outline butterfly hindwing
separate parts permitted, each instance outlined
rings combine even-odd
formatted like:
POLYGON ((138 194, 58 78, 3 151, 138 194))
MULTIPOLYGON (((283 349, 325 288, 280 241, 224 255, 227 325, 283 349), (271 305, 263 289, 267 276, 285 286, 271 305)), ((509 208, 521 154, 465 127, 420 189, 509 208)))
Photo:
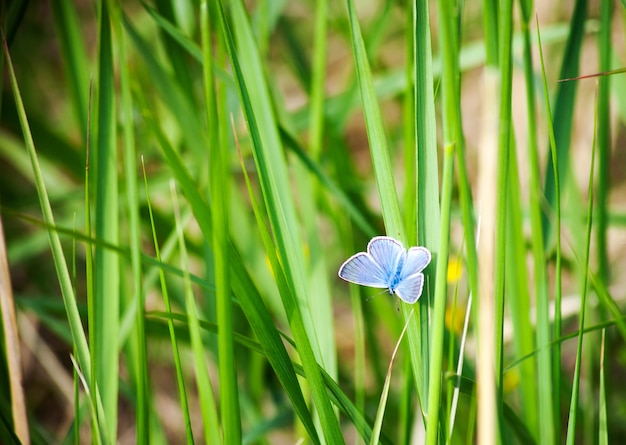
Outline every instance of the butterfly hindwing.
POLYGON ((421 273, 415 273, 404 278, 395 288, 394 293, 402 300, 407 303, 412 304, 418 300, 422 293, 424 281, 424 275, 421 273))
POLYGON ((338 273, 341 278, 347 281, 358 284, 371 287, 382 288, 388 287, 388 280, 385 275, 385 273, 374 259, 369 253, 361 252, 354 255, 344 262, 340 268, 338 273))
POLYGON ((411 247, 408 251, 406 260, 403 265, 401 276, 401 280, 409 276, 422 271, 431 261, 431 254, 426 248, 422 247, 411 247))

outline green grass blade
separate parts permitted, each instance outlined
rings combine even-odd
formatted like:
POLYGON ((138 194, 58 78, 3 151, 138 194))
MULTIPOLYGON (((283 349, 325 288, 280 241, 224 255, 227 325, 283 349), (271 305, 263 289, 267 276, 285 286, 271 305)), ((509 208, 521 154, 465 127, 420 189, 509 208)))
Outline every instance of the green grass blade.
MULTIPOLYGON (((124 302, 126 307, 136 304, 135 316, 132 333, 128 345, 129 353, 127 359, 128 366, 132 368, 136 395, 135 399, 136 409, 136 443, 145 443, 149 441, 150 423, 150 396, 151 392, 147 358, 147 342, 144 323, 145 293, 144 294, 141 260, 142 251, 141 240, 142 229, 139 215, 140 202, 138 194, 137 163, 137 154, 135 142, 134 123, 133 119, 123 119, 123 127, 125 192, 128 218, 128 229, 132 282, 128 300, 124 302)), ((120 85, 121 107, 124 116, 132 116, 134 112, 131 94, 131 78, 127 63, 128 47, 122 28, 118 6, 114 5, 112 24, 115 28, 115 33, 118 37, 116 44, 118 59, 120 85)), ((121 344, 125 342, 120 338, 121 344)))
MULTIPOLYGON (((594 182, 596 149, 596 141, 594 137, 591 153, 590 172, 589 176, 588 191, 587 222, 584 247, 585 249, 582 267, 582 272, 581 294, 579 316, 579 328, 577 340, 577 345, 575 367, 573 379, 573 388, 570 403, 566 442, 567 445, 574 445, 576 437, 576 422, 578 409, 579 387, 581 360, 582 355, 584 326, 586 311, 586 305, 588 289, 588 277, 592 226, 594 182)), ((593 119, 598 119, 597 111, 593 119)), ((596 129, 595 122, 594 123, 594 129, 596 129)))
MULTIPOLYGON (((95 238, 118 246, 120 237, 119 232, 117 167, 118 163, 115 124, 116 115, 115 106, 114 70, 112 48, 112 33, 108 1, 101 1, 99 5, 99 34, 97 95, 96 104, 97 109, 95 126, 93 130, 96 140, 94 147, 94 162, 91 167, 95 175, 95 238)), ((92 355, 94 375, 100 389, 108 427, 109 438, 117 438, 118 406, 118 370, 119 358, 117 350, 119 327, 120 287, 120 263, 118 254, 96 246, 94 256, 94 325, 90 327, 90 335, 94 337, 94 350, 92 355)))
MULTIPOLYGON (((606 282, 609 277, 609 269, 607 249, 608 201, 608 196, 610 188, 611 128, 610 100, 611 76, 601 76, 598 81, 598 131, 597 135, 598 143, 598 173, 596 203, 596 235, 598 270, 598 274, 602 281, 606 282)), ((613 3, 605 0, 601 2, 600 18, 601 22, 598 36, 599 70, 605 72, 611 70, 611 51, 612 45, 611 41, 613 8, 613 3)))
MULTIPOLYGON (((536 311, 537 327, 537 347, 542 351, 538 356, 538 377, 539 385, 537 389, 539 397, 539 430, 538 441, 550 443, 557 439, 557 431, 555 423, 558 422, 559 414, 555 410, 555 405, 560 405, 560 401, 555 404, 553 395, 554 385, 553 381, 554 369, 552 355, 549 350, 543 348, 550 343, 553 338, 550 332, 551 328, 549 317, 549 299, 547 293, 542 290, 537 295, 536 311)), ((555 307, 555 338, 559 338, 561 333, 561 221, 560 172, 562 165, 558 158, 556 139, 545 72, 545 67, 539 27, 537 22, 537 36, 542 72, 543 89, 549 133, 551 155, 552 175, 556 178, 554 199, 556 226, 556 244, 555 289, 554 303, 555 307)), ((560 368, 560 349, 557 347, 556 359, 559 363, 556 367, 560 368)), ((546 244, 545 224, 544 227, 544 249, 546 244)), ((560 394, 560 388, 556 390, 556 394, 560 394)), ((554 380, 560 381, 560 376, 554 380)))
POLYGON ((74 110, 79 123, 79 128, 85 142, 87 138, 87 130, 89 75, 89 67, 83 38, 80 33, 79 20, 74 3, 67 1, 58 1, 51 4, 55 26, 62 54, 61 59, 65 65, 65 70, 69 78, 68 85, 74 106, 74 110))
POLYGON ((253 144, 253 150, 263 193, 280 260, 290 291, 281 295, 309 382, 315 406, 320 416, 321 428, 326 439, 331 443, 344 443, 337 419, 331 406, 317 364, 318 359, 325 367, 324 354, 328 351, 320 351, 320 347, 308 307, 308 296, 306 291, 301 251, 298 247, 299 231, 295 215, 286 168, 276 124, 274 120, 268 93, 263 74, 260 70, 262 66, 243 7, 239 2, 233 2, 232 7, 233 21, 236 26, 238 47, 236 52, 234 42, 220 4, 219 10, 221 23, 236 79, 244 113, 253 144), (240 65, 239 58, 247 61, 245 65, 240 65))
MULTIPOLYGON (((561 188, 567 181, 570 145, 572 136, 574 105, 577 88, 577 82, 566 82, 558 84, 552 117, 554 124, 554 134, 557 151, 557 158, 548 157, 548 163, 545 174, 545 182, 544 187, 546 199, 550 207, 554 208, 557 193, 553 166, 556 162, 561 170, 560 184, 561 188)), ((574 10, 570 24, 569 36, 566 45, 559 75, 559 79, 576 77, 579 72, 579 60, 581 52, 587 6, 587 0, 576 0, 574 10)), ((544 212, 543 224, 544 230, 544 243, 548 246, 551 242, 555 226, 548 220, 548 215, 544 212)))
POLYGON ((602 340, 600 352, 599 386, 599 423, 598 428, 599 432, 598 445, 609 445, 608 434, 608 426, 607 403, 606 394, 605 371, 605 334, 606 332, 603 328, 602 333, 602 340))
MULTIPOLYGON (((522 25, 522 31, 524 39, 524 73, 526 96, 526 107, 528 123, 528 145, 529 195, 529 216, 531 231, 531 249, 533 258, 534 294, 537 302, 547 302, 548 288, 546 265, 546 254, 544 247, 541 213, 542 190, 540 176, 539 155, 537 129, 535 90, 535 74, 533 69, 530 24, 530 18, 527 14, 522 25)), ((522 367, 521 392, 523 411, 529 429, 534 433, 534 437, 538 438, 538 399, 540 395, 534 386, 536 363, 530 362, 522 367)), ((520 338, 518 353, 524 355, 530 352, 527 348, 534 349, 534 341, 531 335, 530 340, 520 338)), ((520 316, 520 330, 525 333, 527 327, 525 317, 520 316)), ((555 360, 554 376, 560 376, 560 359, 555 360)), ((555 405, 560 405, 559 389, 555 388, 555 405)), ((555 356, 560 358, 560 352, 555 351, 555 356)), ((555 381, 556 387, 560 387, 559 383, 555 381)))
POLYGON ((378 407, 371 438, 370 439, 370 445, 375 445, 379 443, 383 420, 388 399, 391 380, 391 377, 393 366, 397 352, 406 332, 413 315, 414 310, 411 310, 400 336, 392 353, 380 400, 378 407))
POLYGON ((428 402, 426 432, 426 443, 430 445, 437 445, 440 429, 440 409, 441 401, 443 358, 445 348, 444 343, 447 280, 446 279, 449 253, 450 227, 454 157, 454 145, 449 145, 445 147, 443 166, 441 212, 441 238, 439 242, 439 250, 437 259, 432 330, 432 340, 429 361, 429 375, 428 402))
POLYGON ((405 231, 400 211, 398 197, 393 178, 394 177, 390 159, 387 141, 383 127, 381 115, 373 85, 373 81, 367 58, 366 50, 361 33, 353 0, 347 0, 352 42, 352 48, 356 66, 357 75, 368 136, 375 177, 379 193, 379 198, 387 234, 406 243, 405 231))
MULTIPOLYGON (((88 344, 83 328, 69 271, 58 233, 50 228, 48 233, 54 264, 60 285, 73 343, 78 355, 78 362, 86 381, 86 386, 96 389, 94 396, 96 397, 96 413, 92 413, 92 417, 97 419, 97 426, 102 436, 102 443, 109 443, 104 411, 99 391, 96 384, 91 381, 91 359, 88 344)), ((26 146, 31 163, 41 210, 45 221, 48 226, 53 227, 55 223, 51 205, 43 178, 42 173, 29 126, 6 41, 3 34, 3 45, 9 73, 9 77, 20 122, 26 146)))
MULTIPOLYGON (((498 53, 499 73, 498 160, 496 183, 497 197, 495 220, 494 281, 494 321, 493 332, 495 345, 494 356, 496 398, 493 412, 487 412, 485 416, 492 416, 492 432, 482 431, 487 435, 493 435, 499 442, 504 435, 501 426, 503 395, 503 330, 505 307, 504 295, 505 285, 505 267, 511 258, 507 256, 507 249, 511 249, 508 229, 507 231, 508 220, 512 215, 508 211, 521 213, 520 209, 511 209, 517 204, 511 199, 515 197, 508 183, 518 181, 517 167, 514 152, 511 147, 513 139, 512 106, 512 66, 513 0, 500 2, 498 6, 498 53)), ((481 358, 482 362, 490 362, 488 354, 481 358)), ((482 369, 490 364, 481 363, 478 370, 482 369)), ((486 403, 482 406, 488 409, 492 407, 491 403, 486 403)), ((523 294, 516 292, 518 297, 523 294)), ((480 185, 487 185, 484 181, 480 185)), ((479 403, 479 417, 481 407, 479 403)))
MULTIPOLYGON (((530 285, 528 281, 529 273, 526 263, 527 252, 523 228, 523 208, 518 204, 522 202, 517 157, 512 155, 509 160, 509 196, 507 201, 506 248, 506 254, 507 262, 505 266, 505 291, 508 298, 506 302, 515 333, 513 337, 513 348, 516 356, 523 356, 535 350, 534 341, 535 335, 531 320, 531 308, 530 285)), ((537 389, 535 373, 536 365, 535 360, 529 360, 521 365, 520 374, 521 415, 528 430, 532 432, 536 438, 538 421, 537 414, 537 389)), ((535 227, 541 235, 540 215, 538 208, 536 214, 538 223, 535 227)), ((545 269, 545 263, 534 268, 542 267, 545 269)), ((543 245, 539 243, 538 247, 542 249, 543 245)))
MULTIPOLYGON (((295 410, 314 443, 318 443, 317 434, 303 396, 287 352, 277 331, 272 317, 265 306, 244 265, 240 256, 231 244, 229 256, 231 260, 230 266, 231 280, 233 291, 240 302, 240 306, 260 343, 263 347, 270 363, 293 405, 295 410)), ((205 236, 209 236, 212 232, 212 221, 210 213, 210 209, 199 192, 198 187, 184 165, 179 155, 173 149, 158 128, 152 117, 147 115, 162 152, 178 183, 182 189, 190 205, 197 222, 205 236)))
MULTIPOLYGON (((222 442, 220 434, 220 427, 214 394, 212 389, 210 376, 205 356, 205 350, 200 330, 200 325, 198 317, 198 310, 193 292, 189 269, 190 259, 187 251, 177 196, 174 185, 172 187, 172 195, 176 220, 176 231, 180 253, 181 268, 183 272, 186 311, 189 333, 194 360, 194 365, 202 415, 205 443, 218 445, 222 442)), ((223 330, 220 323, 219 333, 222 334, 223 330)), ((231 335, 224 335, 234 342, 231 335)), ((234 416, 239 420, 238 411, 234 416)), ((234 415, 229 411, 226 415, 234 415)))
MULTIPOLYGON (((230 166, 228 160, 228 147, 223 137, 220 141, 219 126, 224 119, 218 115, 217 96, 215 89, 215 78, 213 68, 213 53, 211 45, 211 20, 208 2, 202 2, 202 25, 203 73, 205 105, 209 138, 209 165, 211 213, 212 223, 211 244, 213 259, 217 321, 220 327, 218 342, 220 399, 223 439, 226 444, 237 444, 242 442, 242 430, 233 335, 233 317, 229 268, 229 233, 228 208, 230 177, 230 166)), ((222 128, 229 128, 222 123, 222 128)))
MULTIPOLYGON (((411 153, 411 162, 416 162, 416 213, 416 237, 418 245, 428 246, 433 254, 437 255, 441 229, 439 201, 439 171, 437 155, 437 132, 435 112, 433 61, 431 44, 429 2, 424 0, 412 2, 412 33, 414 50, 412 54, 415 84, 413 93, 415 114, 410 118, 414 123, 414 137, 416 144, 416 151, 411 147, 405 147, 406 151, 411 153)), ((428 405, 428 362, 430 339, 428 319, 429 303, 427 299, 422 299, 416 309, 419 322, 419 350, 411 352, 415 364, 422 360, 421 365, 417 364, 416 380, 420 380, 417 385, 418 394, 421 398, 422 408, 428 405)), ((425 272, 427 282, 434 283, 435 271, 429 267, 425 272)), ((409 239, 413 237, 414 228, 409 226, 409 239)), ((415 342, 409 342, 410 347, 414 348, 415 342)))
MULTIPOLYGON (((194 444, 193 435, 189 410, 188 400, 180 355, 178 342, 174 325, 173 319, 168 318, 168 327, 172 349, 172 353, 176 372, 177 386, 180 399, 182 414, 184 419, 187 444, 194 444)), ((147 178, 145 171, 145 165, 141 165, 144 171, 144 183, 146 192, 148 208, 152 232, 152 236, 155 250, 155 255, 158 261, 161 261, 159 242, 158 242, 152 208, 149 197, 149 190, 147 178)), ((171 314, 172 312, 170 297, 163 268, 159 270, 159 277, 161 286, 161 290, 166 311, 171 314)))

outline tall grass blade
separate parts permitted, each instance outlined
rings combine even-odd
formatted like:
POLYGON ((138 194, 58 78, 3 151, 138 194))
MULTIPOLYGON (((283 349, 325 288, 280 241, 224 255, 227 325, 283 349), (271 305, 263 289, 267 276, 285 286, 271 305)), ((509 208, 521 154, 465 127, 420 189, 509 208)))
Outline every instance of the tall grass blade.
POLYGON ((260 70, 262 66, 244 10, 239 1, 231 4, 238 44, 237 49, 220 3, 218 10, 221 24, 238 87, 241 102, 253 145, 253 151, 265 202, 281 265, 288 283, 289 293, 281 292, 281 296, 309 383, 316 408, 320 416, 321 429, 328 442, 342 444, 343 440, 337 419, 331 406, 317 364, 318 359, 324 368, 327 364, 324 355, 329 352, 321 350, 316 330, 322 328, 313 324, 309 307, 310 302, 305 287, 303 256, 299 244, 299 227, 297 223, 287 175, 285 161, 263 74, 260 70), (247 61, 244 67, 240 62, 240 58, 247 61))
MULTIPOLYGON (((411 30, 413 53, 412 58, 414 89, 412 93, 414 113, 411 117, 414 140, 416 144, 416 150, 411 146, 405 146, 406 157, 411 163, 415 162, 416 180, 414 193, 406 193, 416 197, 415 209, 416 227, 407 226, 409 239, 416 235, 417 244, 428 246, 433 254, 437 255, 441 229, 440 223, 439 190, 439 171, 437 153, 437 143, 435 110, 433 61, 430 29, 431 31, 429 5, 427 0, 417 0, 411 3, 411 30)), ((411 354, 423 362, 415 376, 416 380, 421 373, 421 381, 416 385, 423 412, 428 403, 428 362, 430 338, 429 322, 429 301, 425 297, 416 306, 419 330, 419 349, 411 354)), ((431 268, 424 271, 427 282, 434 283, 435 273, 431 268)))
MULTIPOLYGON (((538 368, 538 374, 537 378, 539 383, 537 390, 539 397, 539 433, 538 438, 539 442, 554 443, 558 438, 560 412, 556 412, 556 406, 560 406, 560 401, 554 402, 553 389, 560 397, 560 388, 555 388, 555 384, 560 382, 560 372, 557 376, 554 370, 559 370, 561 357, 560 346, 556 348, 555 361, 547 347, 554 338, 560 338, 561 332, 561 203, 560 171, 563 165, 558 159, 557 144, 551 109, 544 62, 540 31, 537 18, 537 37, 542 74, 543 91, 548 122, 552 172, 554 179, 554 200, 556 231, 556 254, 554 296, 555 313, 554 336, 550 334, 549 300, 547 292, 542 288, 537 295, 536 308, 536 344, 540 351, 537 358, 538 368), (559 363, 554 365, 553 361, 559 363)), ((544 224, 543 240, 545 249, 547 244, 544 224)))
MULTIPOLYGON (((608 196, 610 188, 611 126, 610 100, 611 76, 599 77, 598 84, 598 173, 596 203, 596 235, 598 270, 598 274, 603 283, 609 279, 609 269, 607 249, 608 203, 608 196)), ((600 25, 598 39, 599 69, 602 73, 611 70, 611 44, 613 2, 605 0, 600 5, 600 25)))
MULTIPOLYGON (((505 277, 507 264, 513 259, 506 252, 511 248, 508 227, 508 219, 521 212, 519 208, 513 209, 517 202, 512 200, 515 196, 511 182, 518 181, 517 167, 512 144, 513 139, 512 108, 512 66, 513 0, 499 2, 498 8, 499 13, 498 22, 499 103, 497 178, 496 179, 497 198, 495 219, 494 280, 494 321, 493 332, 495 344, 494 350, 495 384, 496 393, 495 407, 488 401, 484 406, 486 410, 485 417, 492 416, 492 432, 484 431, 485 435, 493 435, 496 442, 503 440, 504 435, 502 427, 503 379, 503 329, 505 309, 505 277)), ((488 355, 478 358, 482 363, 478 363, 479 371, 489 365, 488 355)), ((513 294, 522 299, 523 293, 518 290, 513 294)), ((482 435, 479 429, 479 437, 487 438, 482 435)), ((490 243, 483 237, 483 242, 490 243)), ((479 419, 481 406, 479 403, 479 419)), ((485 422, 479 424, 484 427, 485 422)), ((485 345, 481 340, 481 346, 485 345)), ((486 184, 483 180, 482 185, 486 184)))
MULTIPOLYGON (((220 402, 223 438, 225 444, 236 444, 242 442, 242 430, 233 335, 234 334, 230 276, 229 271, 229 225, 228 208, 230 184, 230 166, 228 158, 229 151, 225 136, 220 137, 220 125, 223 130, 228 127, 224 121, 226 116, 218 114, 216 83, 213 67, 213 51, 211 43, 211 23, 212 19, 208 2, 202 2, 201 29, 202 35, 204 95, 209 144, 209 191, 212 210, 211 214, 212 222, 211 244, 213 259, 213 275, 215 282, 215 293, 217 322, 220 328, 218 338, 220 402)), ((198 355, 197 360, 202 359, 198 355)))
MULTIPOLYGON (((531 231, 531 250, 533 259, 534 293, 537 302, 547 302, 548 289, 545 245, 543 237, 541 206, 543 196, 540 176, 539 153, 537 131, 535 88, 535 74, 533 66, 530 25, 531 21, 530 2, 522 2, 523 21, 522 25, 523 41, 524 75, 526 95, 528 146, 526 150, 528 154, 529 188, 529 198, 528 209, 531 231)), ((523 408, 522 412, 528 426, 536 439, 538 436, 538 401, 539 395, 534 383, 536 375, 536 362, 530 360, 521 367, 521 397, 523 408)), ((535 348, 534 335, 521 335, 517 354, 526 355, 535 348)), ((529 318, 519 315, 520 322, 520 332, 527 332, 529 318)), ((554 376, 560 376, 560 348, 554 355, 559 358, 554 364, 554 376)), ((559 389, 555 388, 555 405, 559 406, 560 395, 559 389)), ((555 407, 555 413, 560 411, 555 407)), ((556 381, 556 386, 560 387, 556 381)))
MULTIPOLYGON (((577 82, 558 83, 555 99, 552 119, 554 123, 554 130, 555 145, 557 149, 557 158, 548 157, 545 175, 544 193, 550 208, 554 208, 557 195, 556 182, 554 174, 553 163, 557 163, 561 170, 560 187, 567 183, 568 166, 573 122, 574 105, 577 88, 577 82)), ((569 34, 561 66, 559 79, 576 77, 579 72, 579 65, 586 14, 588 0, 576 0, 570 26, 569 34)), ((552 224, 548 214, 544 212, 543 217, 544 242, 548 247, 552 242, 553 232, 556 226, 552 224)))
POLYGON ((42 174, 23 103, 6 41, 3 34, 2 36, 5 56, 9 73, 9 80, 12 88, 17 111, 34 176, 40 205, 45 222, 48 227, 48 234, 54 263, 62 293, 64 306, 68 320, 73 343, 78 355, 77 360, 85 378, 87 387, 95 389, 96 413, 92 413, 92 418, 97 419, 97 427, 102 435, 101 442, 108 443, 108 430, 106 424, 102 401, 96 383, 91 381, 91 359, 86 337, 83 328, 69 271, 58 233, 52 228, 55 224, 52 209, 42 174))
MULTIPOLYGON (((441 398, 444 343, 447 279, 446 281, 449 252, 451 211, 452 205, 453 168, 454 164, 455 148, 454 144, 445 146, 443 165, 441 209, 441 238, 439 242, 439 253, 437 257, 432 330, 432 340, 429 361, 429 372, 428 403, 426 431, 427 435, 426 440, 427 445, 434 445, 438 443, 438 437, 446 437, 445 429, 440 427, 439 423, 441 398)), ((442 426, 446 423, 442 419, 442 426)))
POLYGON ((89 78, 89 68, 84 41, 80 31, 78 15, 73 2, 59 1, 51 4, 55 26, 62 55, 61 59, 65 66, 65 72, 69 78, 68 86, 73 103, 73 107, 84 142, 86 142, 87 134, 87 129, 89 78))
MULTIPOLYGON (((137 161, 137 152, 135 143, 134 120, 130 118, 134 113, 133 101, 131 95, 131 75, 127 64, 128 52, 127 38, 122 29, 121 12, 118 5, 113 5, 111 22, 114 27, 117 36, 115 52, 118 56, 121 114, 126 117, 122 123, 124 154, 124 173, 126 189, 126 206, 128 218, 128 231, 131 268, 131 290, 124 304, 127 309, 136 305, 135 317, 129 342, 127 362, 133 373, 133 381, 136 393, 135 401, 136 411, 136 443, 145 443, 149 442, 150 426, 150 397, 151 393, 147 354, 147 343, 144 318, 145 298, 141 260, 142 251, 141 240, 142 230, 139 211, 140 201, 138 194, 137 161)), ((121 345, 125 339, 120 338, 121 345)))
MULTIPOLYGON (((117 169, 118 163, 117 149, 114 74, 111 19, 108 1, 100 1, 98 13, 98 73, 96 103, 96 124, 93 130, 96 140, 94 145, 95 159, 92 165, 95 176, 95 238, 116 245, 120 244, 119 226, 117 169)), ((96 246, 94 256, 94 325, 90 327, 90 335, 94 337, 94 350, 92 355, 94 376, 102 394, 102 400, 107 420, 109 437, 117 438, 118 407, 118 378, 119 364, 118 347, 120 292, 120 263, 118 254, 96 246)))

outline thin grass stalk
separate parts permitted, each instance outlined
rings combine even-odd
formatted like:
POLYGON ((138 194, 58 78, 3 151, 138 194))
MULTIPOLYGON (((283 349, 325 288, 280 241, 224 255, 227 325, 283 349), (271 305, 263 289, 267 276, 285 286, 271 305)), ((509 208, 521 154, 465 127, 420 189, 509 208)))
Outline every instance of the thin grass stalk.
POLYGON ((126 118, 122 122, 124 149, 124 169, 126 189, 126 202, 129 228, 128 230, 131 265, 132 287, 131 299, 125 303, 129 307, 135 300, 137 306, 136 315, 129 345, 130 353, 127 362, 133 370, 136 395, 136 437, 137 443, 145 443, 149 442, 150 420, 150 381, 148 371, 146 338, 144 317, 145 297, 143 282, 141 262, 141 236, 142 230, 140 225, 138 187, 136 174, 137 170, 137 156, 134 133, 134 121, 131 117, 134 112, 131 94, 130 77, 127 61, 127 46, 126 37, 122 29, 119 5, 113 3, 112 18, 111 23, 115 28, 117 48, 120 84, 121 105, 123 114, 126 118))
MULTIPOLYGON (((416 0, 412 3, 412 41, 408 46, 413 48, 412 61, 414 89, 412 93, 414 100, 413 108, 414 112, 413 137, 417 148, 405 147, 406 151, 413 153, 416 175, 415 189, 416 227, 408 226, 409 237, 412 238, 415 229, 417 244, 427 246, 435 258, 439 249, 438 245, 441 235, 441 211, 439 205, 439 169, 437 155, 437 146, 433 66, 432 57, 430 11, 428 0, 416 0)), ((429 327, 429 300, 423 297, 416 307, 416 319, 418 320, 419 342, 414 342, 420 347, 411 354, 418 357, 413 359, 414 365, 422 362, 418 372, 414 370, 418 395, 422 412, 428 405, 430 332, 429 327)), ((432 289, 436 273, 431 267, 424 270, 426 282, 432 289)), ((429 290, 428 295, 433 295, 429 290)))
MULTIPOLYGON (((177 384, 180 399, 181 409, 185 425, 186 440, 189 445, 194 443, 187 396, 178 343, 173 318, 168 317, 168 327, 176 374, 177 384)), ((155 256, 158 261, 161 262, 160 249, 157 237, 155 223, 151 204, 149 196, 149 188, 145 169, 145 165, 142 164, 147 203, 150 220, 155 256)), ((159 272, 159 277, 164 305, 167 313, 171 315, 172 311, 164 270, 160 267, 159 272)))
MULTIPOLYGON (((85 232, 89 238, 93 235, 92 223, 92 198, 90 184, 89 165, 91 161, 91 108, 89 108, 87 136, 85 159, 84 194, 85 228, 85 232)), ((93 264, 94 258, 94 248, 92 244, 85 244, 85 270, 87 309, 87 320, 88 326, 95 326, 95 301, 94 268, 93 264)), ((96 389, 95 367, 91 367, 88 382, 91 382, 90 391, 94 392, 96 389)), ((90 350, 95 350, 96 336, 90 335, 88 340, 90 350)), ((93 89, 93 84, 90 82, 89 96, 91 101, 93 89)), ((76 349, 75 343, 73 348, 76 349)))
MULTIPOLYGON (((588 191, 587 220, 586 227, 583 263, 582 266, 581 294, 579 314, 579 327, 577 339, 577 349, 570 404, 566 440, 566 445, 574 445, 576 438, 576 425, 578 408, 580 373, 582 354, 586 309, 588 275, 589 267, 590 251, 593 215, 595 159, 596 155, 596 142, 595 137, 592 146, 588 191)), ((595 133, 598 115, 597 110, 594 116, 594 135, 595 133)))
POLYGON ((371 438, 370 439, 370 445, 375 445, 379 443, 383 420, 389 394, 393 366, 398 350, 406 332, 413 315, 414 310, 411 310, 392 353, 385 380, 375 419, 371 438))
MULTIPOLYGON (((596 237, 598 269, 598 275, 603 282, 607 282, 609 278, 609 270, 607 248, 608 202, 608 196, 610 188, 611 124, 610 105, 610 88, 611 76, 601 76, 598 80, 598 172, 596 203, 596 237)), ((603 0, 600 5, 600 19, 598 39, 599 67, 599 72, 605 72, 611 70, 611 42, 613 1, 603 0)))
MULTIPOLYGON (((554 195, 556 235, 556 253, 554 297, 555 311, 554 337, 550 336, 549 301, 547 293, 539 293, 536 297, 537 340, 536 344, 539 351, 537 360, 538 367, 539 419, 539 431, 538 440, 542 443, 558 443, 558 437, 560 412, 556 412, 553 397, 553 366, 552 354, 548 347, 553 339, 558 339, 561 335, 561 233, 560 174, 561 164, 558 160, 557 148, 545 70, 540 32, 537 19, 537 37, 542 73, 543 90, 548 122, 552 171, 552 175, 555 179, 554 184, 554 195)), ((546 238, 545 225, 543 225, 544 247, 545 248, 546 238)), ((560 366, 560 348, 557 348, 559 354, 556 356, 560 366)), ((560 383, 560 376, 557 376, 556 381, 560 383)))
POLYGON ((608 424, 607 405, 606 394, 605 371, 605 338, 606 330, 602 328, 602 336, 600 354, 599 385, 598 395, 599 399, 599 419, 598 432, 599 436, 598 441, 599 445, 609 445, 608 434, 608 424))

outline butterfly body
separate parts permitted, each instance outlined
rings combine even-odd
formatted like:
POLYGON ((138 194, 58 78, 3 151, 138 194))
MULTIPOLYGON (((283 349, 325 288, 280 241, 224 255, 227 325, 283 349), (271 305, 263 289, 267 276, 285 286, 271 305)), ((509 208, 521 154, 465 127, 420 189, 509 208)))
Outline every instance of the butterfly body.
POLYGON ((407 251, 399 241, 387 236, 376 236, 368 244, 366 252, 360 252, 354 255, 344 262, 340 268, 338 274, 344 280, 361 285, 378 288, 387 288, 390 294, 395 295, 407 303, 415 303, 421 295, 424 281, 423 269, 428 265, 431 259, 430 251, 423 247, 412 247, 407 251))

